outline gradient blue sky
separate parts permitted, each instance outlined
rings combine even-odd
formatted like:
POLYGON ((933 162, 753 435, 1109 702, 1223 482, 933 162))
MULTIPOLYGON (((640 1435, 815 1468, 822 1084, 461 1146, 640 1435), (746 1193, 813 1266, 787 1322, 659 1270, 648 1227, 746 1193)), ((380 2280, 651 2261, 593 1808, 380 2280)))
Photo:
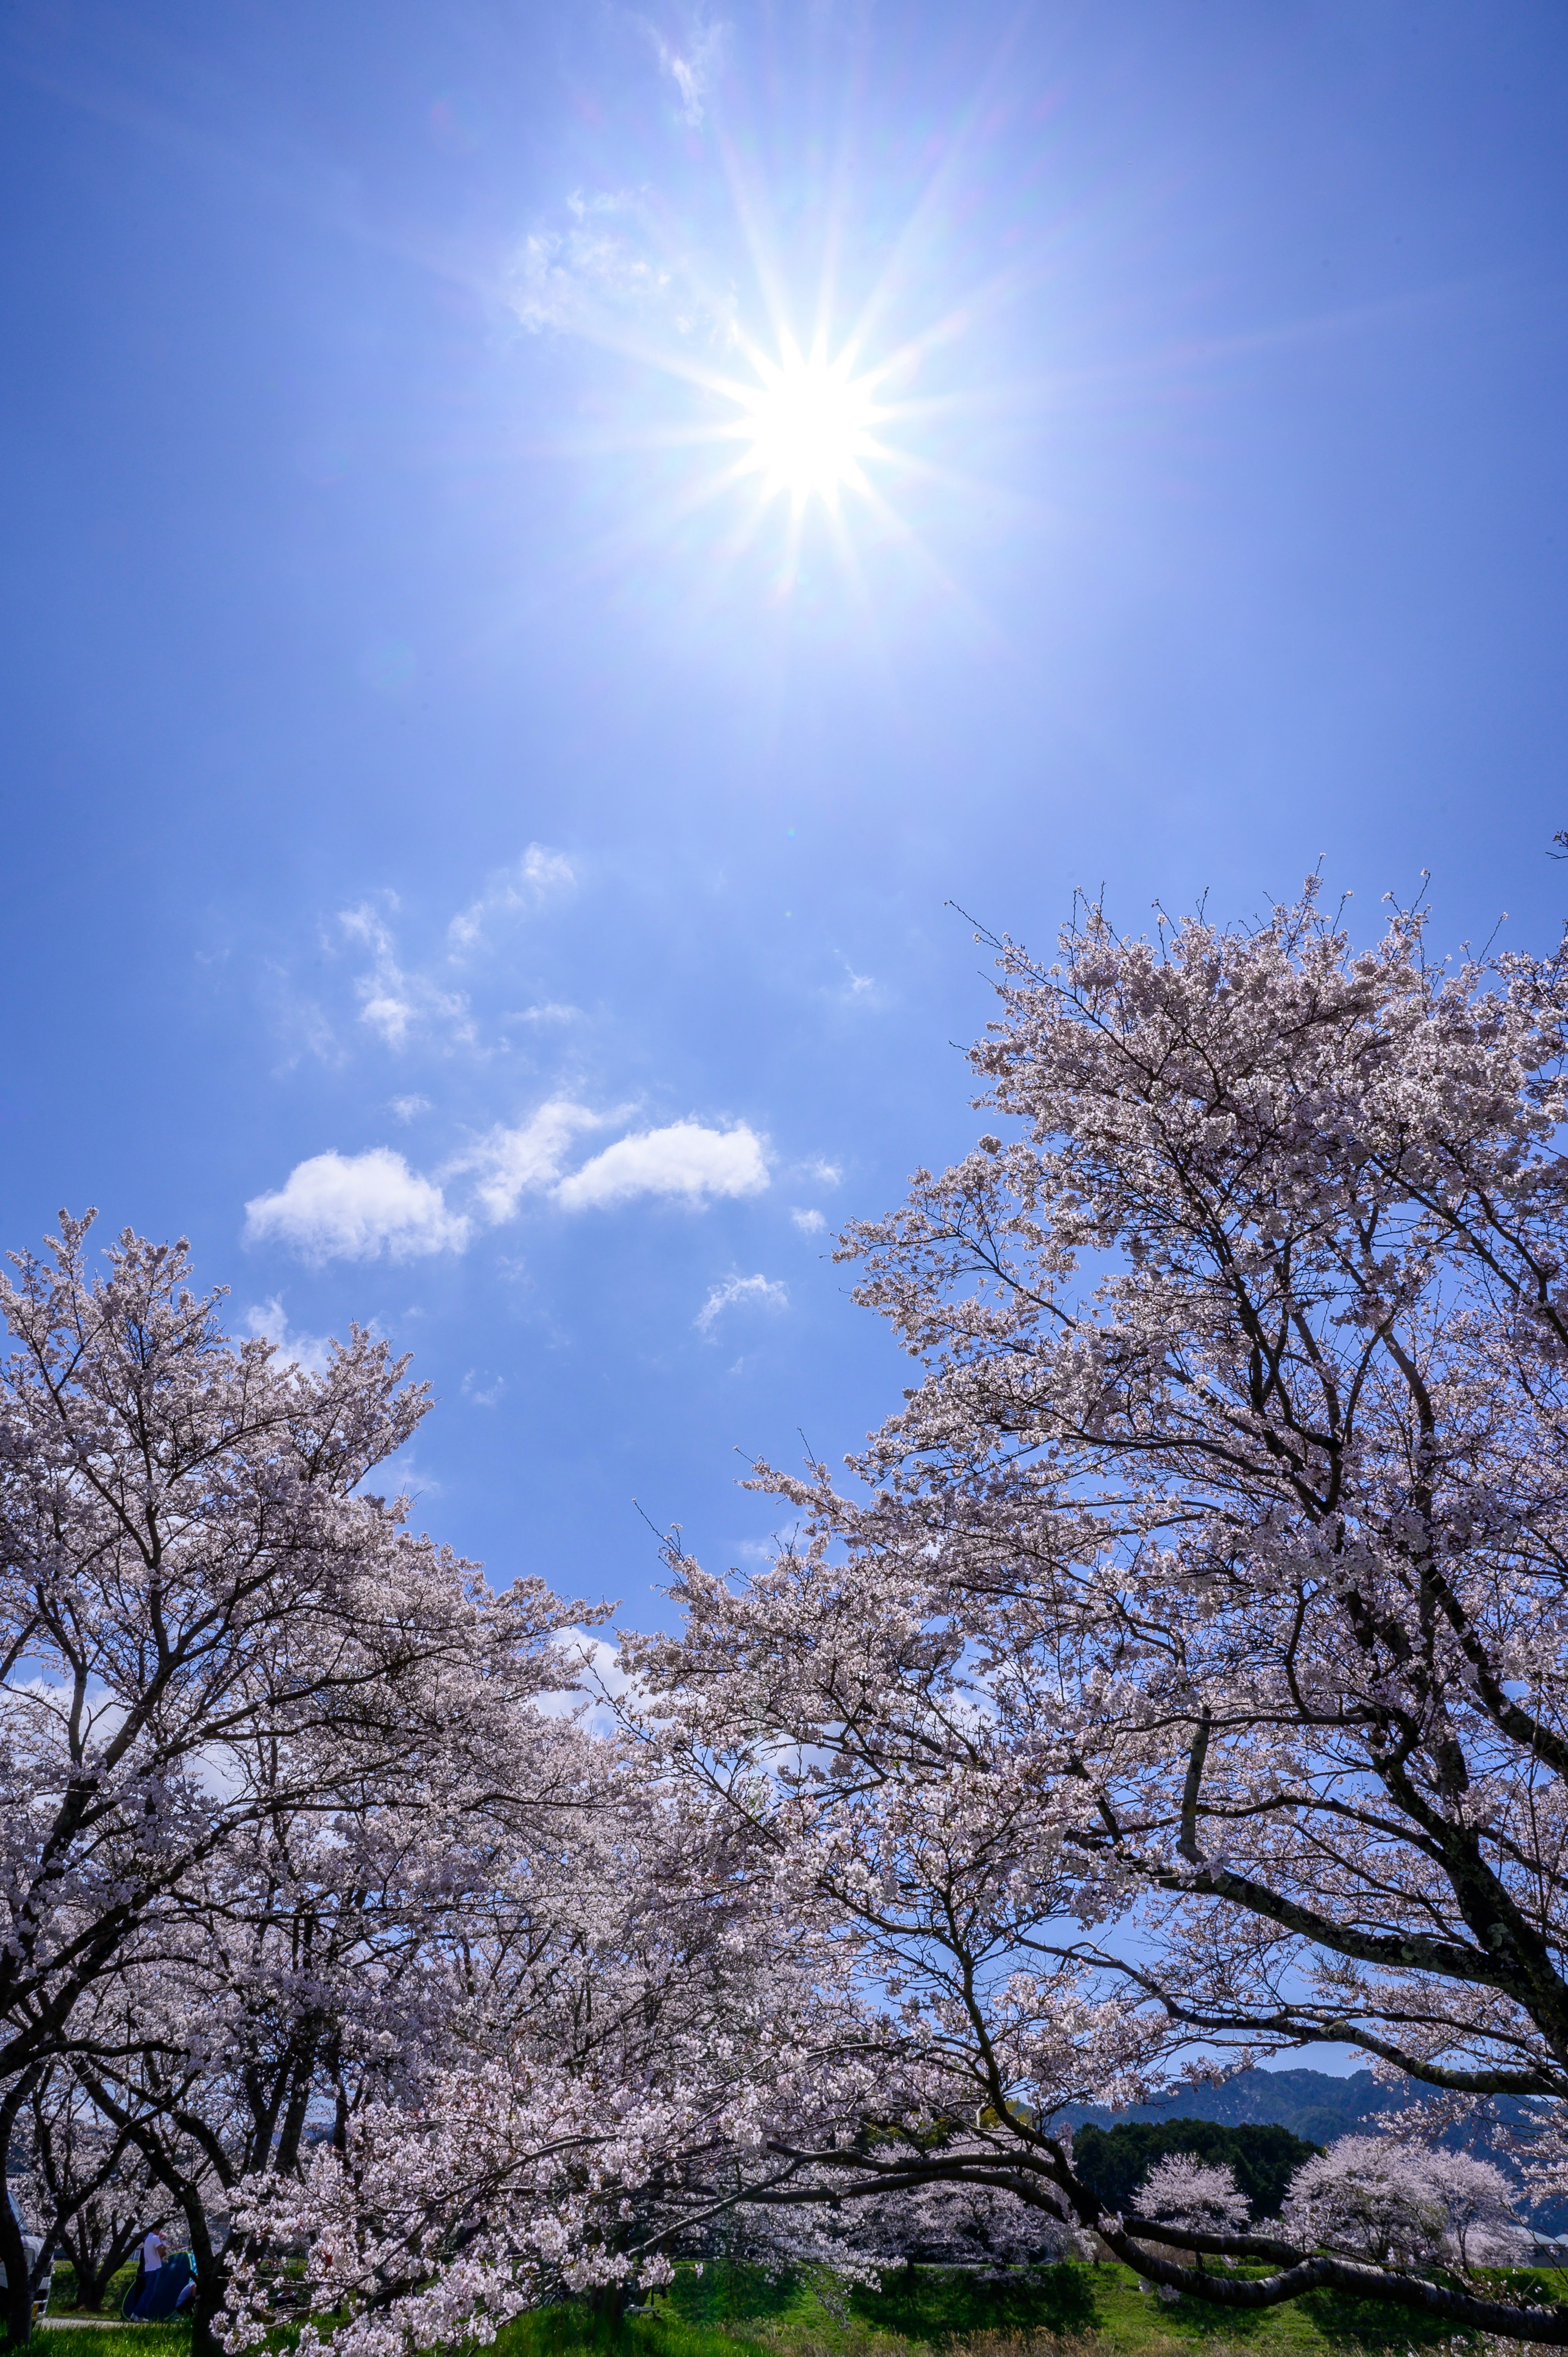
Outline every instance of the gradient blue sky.
POLYGON ((773 1517, 735 1485, 736 1452, 843 1451, 897 1400, 901 1364, 824 1251, 841 1220, 891 1205, 909 1171, 972 1140, 961 1044, 989 1015, 984 958, 947 903, 1043 944, 1083 885, 1136 928, 1155 898, 1246 916, 1322 859, 1365 931, 1430 867, 1436 938, 1553 939, 1568 892, 1545 847, 1567 817, 1564 647, 1568 16, 1552 5, 1098 0, 1087 6, 475 5, 433 0, 7 0, 0 19, 6 1043, 0 1089, 4 1241, 37 1241, 61 1203, 193 1242, 237 1319, 317 1338, 360 1316, 413 1349, 439 1401, 413 1454, 424 1518, 504 1580, 523 1568, 650 1617, 653 1522, 680 1521, 709 1563, 752 1561, 773 1517), (709 438, 749 339, 774 350, 779 313, 860 344, 902 411, 838 519, 720 479, 737 446, 709 438))

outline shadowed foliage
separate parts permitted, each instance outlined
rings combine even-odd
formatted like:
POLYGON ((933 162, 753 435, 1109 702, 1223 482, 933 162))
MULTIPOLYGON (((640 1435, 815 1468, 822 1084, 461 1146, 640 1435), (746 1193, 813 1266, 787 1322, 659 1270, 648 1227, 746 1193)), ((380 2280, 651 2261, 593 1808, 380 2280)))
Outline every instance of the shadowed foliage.
POLYGON ((1151 2166, 1171 2154, 1190 2155, 1208 2163, 1230 2166, 1255 2219, 1277 2216, 1292 2175, 1322 2148, 1279 2126, 1246 2124, 1232 2126, 1197 2118, 1179 2118, 1157 2124, 1122 2123, 1108 2129, 1087 2126, 1074 2132, 1074 2158, 1080 2173, 1112 2211, 1122 2212, 1135 2207, 1134 2193, 1151 2166))

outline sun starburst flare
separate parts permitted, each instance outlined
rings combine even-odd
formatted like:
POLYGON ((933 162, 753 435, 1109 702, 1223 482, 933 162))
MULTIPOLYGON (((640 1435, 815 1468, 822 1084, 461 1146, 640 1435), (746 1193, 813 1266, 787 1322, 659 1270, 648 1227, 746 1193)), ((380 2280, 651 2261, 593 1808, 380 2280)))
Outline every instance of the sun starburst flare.
POLYGON ((853 373, 854 350, 848 345, 832 363, 821 349, 805 357, 787 339, 777 361, 754 354, 759 383, 732 390, 742 414, 735 430, 748 450, 744 472, 761 474, 764 494, 787 493, 798 508, 814 493, 832 507, 843 488, 866 489, 861 460, 878 454, 872 428, 879 416, 871 377, 853 373))
POLYGON ((940 455, 958 419, 994 405, 995 391, 954 384, 950 353, 979 317, 981 296, 933 305, 922 323, 895 317, 906 304, 918 243, 914 223, 880 274, 849 299, 839 264, 840 223, 831 221, 816 296, 790 314, 801 287, 757 225, 765 209, 739 193, 736 208, 749 247, 756 288, 744 306, 736 292, 736 272, 676 250, 668 228, 623 197, 575 206, 572 228, 532 235, 519 261, 513 307, 531 330, 563 329, 620 357, 642 375, 618 423, 591 425, 571 447, 585 453, 650 454, 621 516, 592 550, 594 565, 622 564, 655 545, 696 547, 694 520, 705 510, 714 517, 690 591, 711 612, 746 565, 760 563, 767 602, 774 605, 807 579, 820 596, 826 551, 855 599, 869 613, 873 592, 864 560, 898 550, 897 595, 916 580, 961 597, 930 544, 918 501, 993 513, 998 490, 940 455))

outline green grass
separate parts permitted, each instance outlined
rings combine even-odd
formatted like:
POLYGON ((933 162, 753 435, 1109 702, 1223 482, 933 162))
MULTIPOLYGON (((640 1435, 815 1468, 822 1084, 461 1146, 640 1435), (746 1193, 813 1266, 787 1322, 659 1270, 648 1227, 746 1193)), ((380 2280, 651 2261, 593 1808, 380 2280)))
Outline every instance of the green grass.
POLYGON ((91 2325, 52 2321, 35 2331, 30 2348, 47 2357, 109 2357, 112 2352, 118 2357, 189 2357, 190 2333, 188 2325, 173 2323, 91 2325))
MULTIPOLYGON (((50 2293, 50 2315, 74 2310, 78 2305, 75 2270, 69 2261, 56 2262, 50 2293)), ((102 2309, 99 2313, 118 2318, 123 2301, 135 2277, 135 2264, 132 2262, 120 2268, 108 2280, 102 2309)))
MULTIPOLYGON (((647 2312, 625 2318, 617 2337, 584 2306, 567 2306, 518 2319, 497 2336, 497 2357, 1382 2357, 1382 2352, 1438 2352, 1470 2340, 1412 2311, 1325 2292, 1254 2314, 1212 2309, 1188 2298, 1168 2304, 1141 2291, 1131 2269, 1108 2264, 1059 2266, 1022 2279, 988 2283, 968 2273, 910 2269, 889 2274, 879 2290, 837 2291, 807 2276, 770 2282, 757 2270, 711 2266, 701 2278, 687 2268, 647 2312)), ((1543 2275, 1517 2287, 1533 2299, 1562 2296, 1568 2282, 1543 2275)))
MULTIPOLYGON (((759 2269, 719 2262, 702 2273, 683 2266, 671 2287, 615 2328, 584 2303, 569 2303, 515 2319, 498 2334, 495 2357, 1402 2357, 1465 2347, 1468 2341, 1411 2311, 1322 2292, 1271 2310, 1238 2315, 1186 2299, 1168 2304, 1141 2291, 1133 2273, 1117 2264, 1069 2264, 993 2284, 966 2272, 913 2269, 891 2272, 878 2290, 838 2286, 810 2273, 771 2279, 759 2269)), ((34 2338, 38 2357, 188 2357, 190 2330, 183 2324, 93 2326, 67 2321, 51 2325, 34 2338)), ((1568 2298, 1568 2273, 1533 2269, 1509 2280, 1515 2292, 1538 2302, 1568 2298)), ((297 2324, 279 2324, 267 2337, 274 2352, 289 2351, 297 2340, 297 2324)))

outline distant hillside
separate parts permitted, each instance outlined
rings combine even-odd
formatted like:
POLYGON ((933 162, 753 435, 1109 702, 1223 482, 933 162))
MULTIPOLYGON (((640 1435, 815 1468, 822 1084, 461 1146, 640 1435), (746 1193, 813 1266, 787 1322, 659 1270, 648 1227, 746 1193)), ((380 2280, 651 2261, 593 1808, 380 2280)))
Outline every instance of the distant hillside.
MULTIPOLYGON (((1066 2115, 1071 2125, 1109 2127, 1124 2123, 1161 2123, 1183 2119, 1208 2120, 1233 2126, 1246 2124, 1276 2125, 1316 2145, 1326 2146, 1368 2123, 1380 2114, 1403 2106, 1402 2090, 1380 2086, 1369 2070, 1340 2077, 1307 2069, 1268 2071, 1254 2068, 1236 2073, 1218 2085, 1188 2087, 1160 2103, 1112 2111, 1103 2106, 1074 2106, 1066 2115)), ((1568 2198, 1531 2204, 1527 2211, 1540 2233, 1568 2233, 1568 2198)), ((1496 2107, 1504 2119, 1528 2116, 1513 2099, 1503 2098, 1496 2107)), ((1451 2130, 1443 2141, 1463 2149, 1472 2142, 1466 2130, 1451 2130)), ((1494 2154, 1508 2174, 1517 2179, 1517 2168, 1505 2152, 1494 2154)))
POLYGON ((1398 2092, 1380 2086, 1369 2070, 1340 2077, 1307 2069, 1268 2071, 1254 2068, 1236 2073, 1219 2084, 1187 2087, 1159 2104, 1133 2106, 1115 2112, 1101 2106, 1077 2107, 1069 2115, 1073 2124, 1108 2126, 1120 2122, 1157 2122, 1180 2117, 1209 2120, 1230 2126, 1251 2123, 1279 2125, 1316 2145, 1326 2145, 1402 2102, 1398 2092))

